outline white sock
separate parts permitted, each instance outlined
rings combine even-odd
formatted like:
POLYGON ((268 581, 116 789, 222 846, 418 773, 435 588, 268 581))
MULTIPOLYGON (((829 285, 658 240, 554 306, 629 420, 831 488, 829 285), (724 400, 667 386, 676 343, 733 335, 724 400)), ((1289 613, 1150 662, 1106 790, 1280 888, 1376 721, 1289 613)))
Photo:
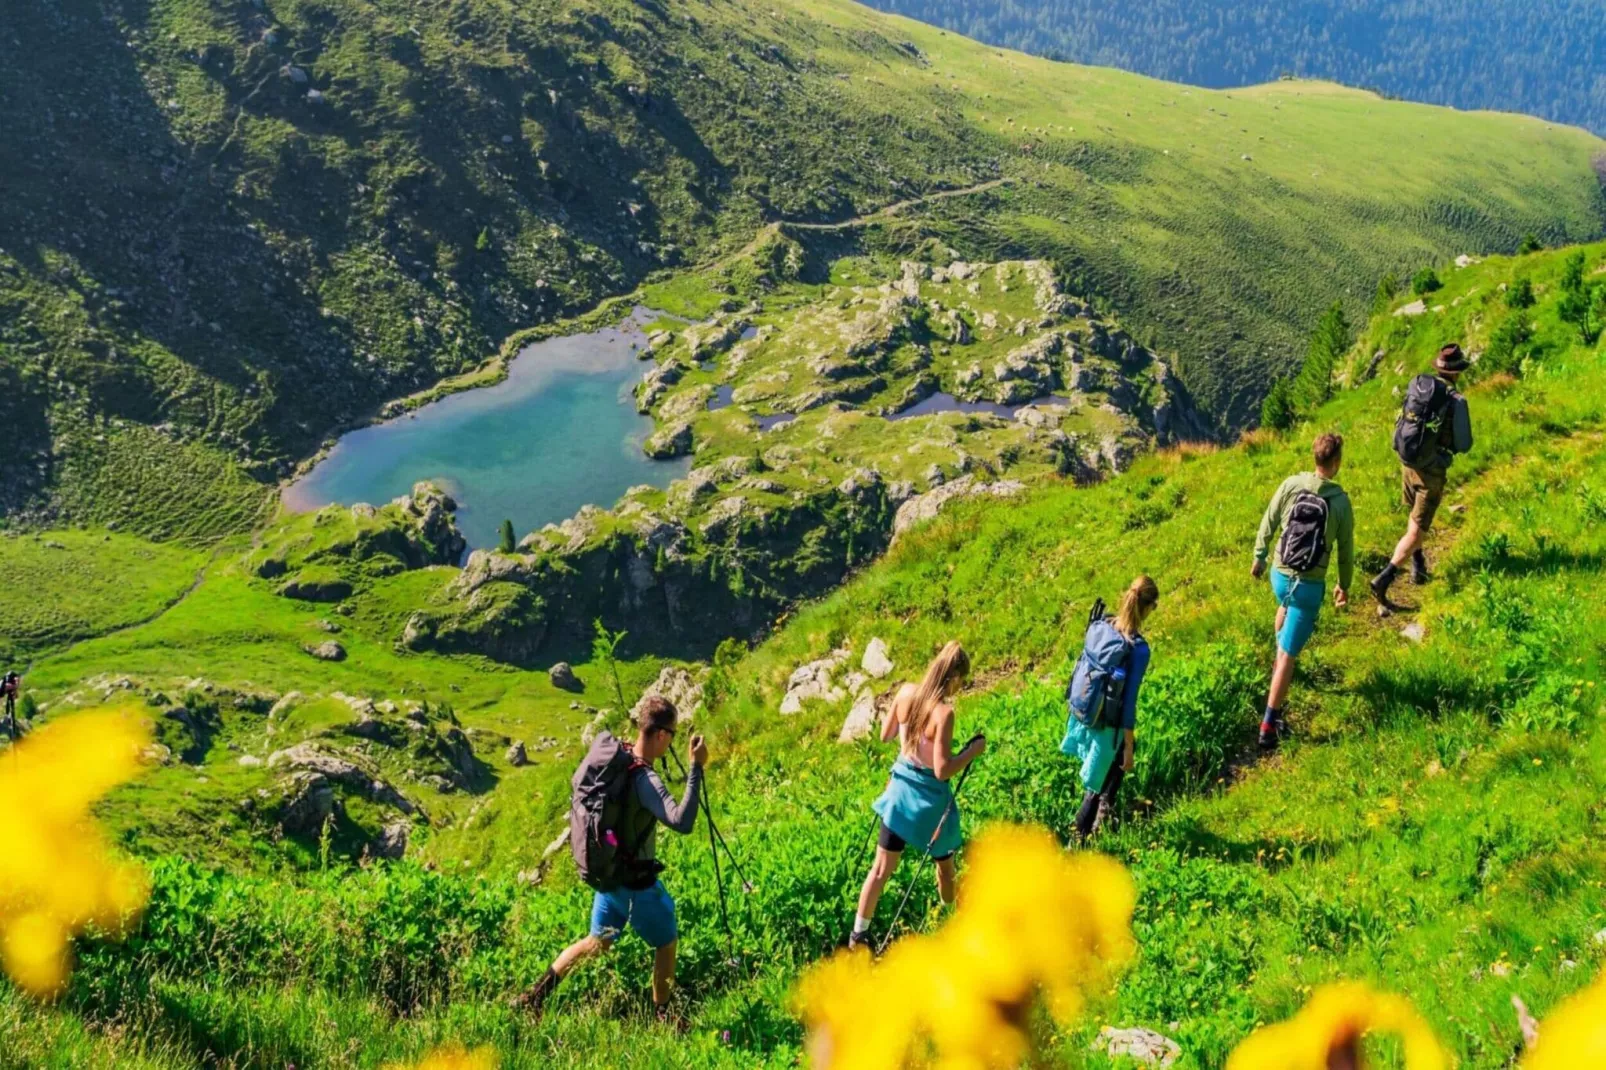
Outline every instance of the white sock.
POLYGON ((868 932, 871 926, 871 919, 856 914, 854 922, 853 933, 858 934, 868 932))

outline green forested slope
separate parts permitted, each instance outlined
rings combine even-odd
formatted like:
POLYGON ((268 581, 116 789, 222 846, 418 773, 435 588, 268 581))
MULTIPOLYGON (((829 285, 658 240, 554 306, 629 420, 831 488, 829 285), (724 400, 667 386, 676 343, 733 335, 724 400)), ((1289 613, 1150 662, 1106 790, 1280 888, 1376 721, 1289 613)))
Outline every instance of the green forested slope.
MULTIPOLYGON (((507 1066, 793 1065, 802 1039, 786 995, 799 970, 842 938, 871 799, 885 777, 886 749, 835 742, 847 701, 812 702, 790 717, 775 712, 792 669, 837 647, 886 640, 900 676, 913 675, 944 638, 963 638, 978 670, 958 709, 962 732, 985 727, 991 743, 964 795, 968 832, 987 819, 1038 820, 1063 831, 1077 798, 1074 767, 1054 751, 1064 722, 1060 684, 1091 598, 1116 594, 1140 568, 1156 575, 1163 598, 1148 630, 1156 660, 1139 711, 1138 766, 1125 791, 1126 826, 1097 845, 1130 865, 1139 887, 1137 963, 1071 1033, 1044 1037, 1044 1066, 1110 1066, 1088 1047, 1100 1024, 1148 1026, 1179 1040, 1183 1067, 1215 1067, 1256 1023, 1285 1017, 1323 980, 1354 977, 1409 996, 1465 1067, 1506 1067, 1521 1037, 1509 1000, 1518 995, 1540 1016, 1606 966, 1606 871, 1599 801, 1606 779, 1606 737, 1602 733, 1602 434, 1606 427, 1606 313, 1606 246, 1445 269, 1435 306, 1415 316, 1383 314, 1363 333, 1339 395, 1282 438, 1259 432, 1232 449, 1186 448, 1149 457, 1099 487, 1043 486, 1019 505, 966 504, 905 535, 886 559, 794 618, 755 651, 721 653, 698 726, 714 739, 713 803, 756 888, 733 906, 735 966, 720 934, 714 869, 702 836, 667 843, 668 880, 680 903, 686 1034, 645 1022, 646 953, 634 938, 566 984, 547 1019, 532 1026, 504 1005, 582 925, 586 895, 562 864, 536 889, 517 879, 560 823, 572 754, 514 770, 488 752, 490 788, 426 798, 436 821, 415 853, 429 862, 347 869, 339 848, 303 875, 156 859, 156 894, 141 933, 126 945, 90 946, 66 1001, 43 1014, 7 990, 0 994, 0 1041, 25 1062, 87 1067, 114 1057, 172 1068, 222 1063, 373 1066, 450 1039, 495 1045, 507 1066), (1400 592, 1415 612, 1380 622, 1360 594, 1348 613, 1329 609, 1295 681, 1292 744, 1269 760, 1251 750, 1272 645, 1273 599, 1247 575, 1253 531, 1265 498, 1285 474, 1305 467, 1315 432, 1342 431, 1363 569, 1376 568, 1403 526, 1390 435, 1400 387, 1450 337, 1481 357, 1468 382, 1478 446, 1456 465, 1442 523, 1429 544, 1435 582, 1400 592)), ((52 702, 97 672, 204 674, 221 686, 261 685, 311 616, 250 588, 228 563, 160 620, 41 661, 29 682, 52 702)), ((574 732, 589 717, 540 679, 466 659, 397 655, 376 605, 366 604, 340 632, 354 653, 338 667, 297 661, 276 687, 322 685, 452 704, 471 730, 574 732)), ((246 775, 221 745, 195 766, 172 764, 108 801, 104 814, 141 850, 230 857, 222 789, 246 775)), ((248 711, 226 713, 220 742, 257 749, 264 722, 248 711)), ((592 702, 610 690, 604 665, 580 663, 592 702)), ((935 923, 927 884, 915 897, 914 924, 935 923)), ((628 685, 651 676, 658 662, 632 657, 628 685)))
POLYGON ((1195 393, 1227 424, 1241 421, 1336 284, 1359 296, 1379 273, 1470 250, 1512 249, 1529 230, 1555 241, 1595 237, 1604 225, 1594 137, 1515 117, 1451 114, 1302 82, 1224 95, 1007 54, 840 1, 628 4, 618 0, 369 4, 355 0, 82 0, 60 5, 7 4, 0 14, 0 130, 8 149, 0 159, 0 414, 0 508, 124 524, 151 535, 203 537, 250 527, 265 487, 332 430, 390 398, 480 363, 511 331, 583 309, 648 277, 744 244, 766 218, 840 219, 927 191, 1008 176, 1015 184, 873 229, 867 241, 896 247, 935 234, 976 259, 1048 256, 1179 363, 1195 393))
POLYGON ((871 6, 932 22, 983 41, 1075 62, 1114 66, 1161 78, 1214 87, 1255 84, 1290 74, 1373 88, 1390 95, 1455 107, 1523 112, 1606 132, 1606 80, 1596 76, 1606 55, 1606 25, 1594 0, 1552 0, 1541 5, 1520 0, 1429 0, 1411 5, 1369 0, 1298 0, 1292 3, 1261 3, 1236 0, 1148 0, 1118 5, 1085 0, 873 0, 871 6))

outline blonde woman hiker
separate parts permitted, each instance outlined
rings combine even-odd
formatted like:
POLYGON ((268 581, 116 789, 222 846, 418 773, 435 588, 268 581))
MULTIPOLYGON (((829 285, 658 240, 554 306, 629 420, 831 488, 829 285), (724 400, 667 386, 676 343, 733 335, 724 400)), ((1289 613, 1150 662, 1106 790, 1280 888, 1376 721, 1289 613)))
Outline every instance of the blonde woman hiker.
POLYGON ((1129 586, 1114 617, 1105 616, 1102 598, 1094 604, 1084 642, 1067 690, 1068 721, 1060 749, 1064 755, 1080 759, 1084 795, 1073 825, 1079 843, 1085 843, 1096 830, 1108 823, 1124 774, 1133 768, 1137 700, 1152 652, 1140 629, 1158 604, 1159 590, 1153 578, 1140 574, 1129 586))
POLYGON ((848 945, 850 949, 868 948, 870 924, 882 892, 895 871, 905 847, 911 844, 936 862, 940 897, 946 905, 954 902, 956 886, 954 856, 961 844, 959 813, 950 781, 985 751, 985 739, 978 735, 957 754, 952 753, 955 718, 952 700, 971 671, 968 657, 957 641, 950 641, 930 664, 919 684, 905 683, 899 691, 881 724, 881 741, 899 740, 900 752, 885 790, 872 806, 881 819, 876 856, 863 885, 848 945))

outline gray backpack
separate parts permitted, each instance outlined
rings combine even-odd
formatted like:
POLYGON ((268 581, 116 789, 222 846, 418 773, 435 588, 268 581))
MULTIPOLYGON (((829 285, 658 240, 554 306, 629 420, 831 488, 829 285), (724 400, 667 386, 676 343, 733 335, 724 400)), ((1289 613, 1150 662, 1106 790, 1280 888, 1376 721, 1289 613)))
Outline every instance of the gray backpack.
POLYGON ((1067 704, 1070 713, 1086 726, 1094 729, 1118 725, 1121 719, 1129 661, 1133 645, 1115 626, 1113 620, 1102 615, 1102 602, 1099 602, 1086 633, 1083 652, 1076 663, 1067 691, 1067 704))
POLYGON ((649 767, 607 731, 598 734, 572 778, 570 825, 570 849, 583 882, 599 891, 612 891, 641 873, 636 858, 652 828, 652 818, 634 802, 635 779, 649 767))

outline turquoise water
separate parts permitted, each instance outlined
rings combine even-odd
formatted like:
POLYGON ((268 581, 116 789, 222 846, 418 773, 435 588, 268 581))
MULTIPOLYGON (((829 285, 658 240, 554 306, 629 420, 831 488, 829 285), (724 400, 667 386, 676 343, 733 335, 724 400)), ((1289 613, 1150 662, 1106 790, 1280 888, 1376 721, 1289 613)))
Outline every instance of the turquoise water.
POLYGON ((284 502, 293 511, 310 511, 328 504, 383 503, 404 494, 419 480, 435 480, 457 498, 459 525, 471 549, 496 546, 503 518, 512 520, 519 537, 548 523, 562 521, 587 504, 609 507, 630 487, 645 483, 664 486, 687 471, 689 460, 655 461, 643 455, 641 444, 652 431, 652 420, 636 413, 631 391, 648 365, 637 359, 631 343, 644 344, 640 327, 651 315, 641 309, 617 328, 538 342, 521 351, 510 364, 508 378, 499 384, 450 396, 403 417, 347 433, 312 471, 285 491, 284 502))

